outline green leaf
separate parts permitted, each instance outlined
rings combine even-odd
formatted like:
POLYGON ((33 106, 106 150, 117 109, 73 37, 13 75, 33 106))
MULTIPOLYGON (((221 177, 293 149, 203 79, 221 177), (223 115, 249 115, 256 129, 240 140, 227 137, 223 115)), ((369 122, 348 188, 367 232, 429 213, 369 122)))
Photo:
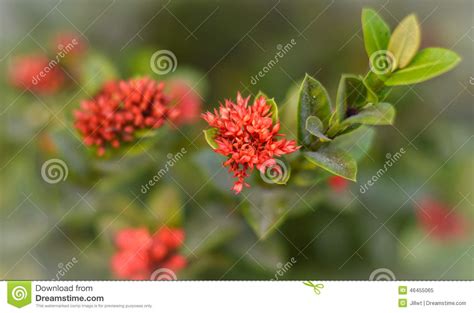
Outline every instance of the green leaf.
POLYGON ((366 51, 369 58, 374 53, 382 50, 386 50, 388 45, 391 33, 389 26, 385 22, 374 10, 370 9, 363 9, 362 14, 362 26, 364 37, 364 42, 366 51))
POLYGON ((335 148, 326 147, 314 152, 304 152, 305 157, 311 162, 326 170, 327 171, 339 176, 346 178, 353 181, 356 181, 357 168, 357 164, 355 160, 348 154, 342 150, 335 148))
POLYGON ((181 199, 180 199, 178 191, 171 185, 166 185, 153 191, 148 202, 148 206, 154 213, 153 215, 157 218, 160 224, 164 224, 168 226, 174 227, 178 227, 182 226, 183 215, 181 199))
POLYGON ((454 68, 462 59, 454 52, 450 50, 441 48, 427 48, 420 51, 409 65, 409 66, 392 74, 390 78, 384 83, 388 86, 403 85, 414 84, 422 82, 442 74, 454 68))
POLYGON ((396 62, 394 65, 393 70, 397 68, 403 68, 407 66, 415 55, 419 48, 421 39, 420 30, 419 24, 417 18, 413 13, 403 19, 400 23, 395 29, 391 37, 389 42, 388 49, 392 53, 395 58, 396 62))
POLYGON ((361 78, 355 75, 347 74, 343 74, 341 77, 338 88, 336 99, 336 106, 333 118, 332 123, 335 124, 342 122, 347 115, 351 115, 358 112, 359 109, 366 105, 367 101, 368 94, 370 93, 372 98, 375 96, 372 91, 369 91, 361 78))
POLYGON ((325 88, 321 84, 320 82, 308 75, 306 75, 300 89, 298 109, 298 142, 300 145, 307 146, 311 145, 312 141, 311 134, 306 129, 306 121, 309 116, 317 116, 326 128, 328 125, 331 114, 331 105, 329 96, 325 88))
POLYGON ((378 103, 376 102, 383 101, 386 97, 391 89, 384 84, 384 79, 387 79, 376 74, 372 70, 367 75, 363 80, 364 83, 368 91, 367 102, 378 103))
POLYGON ((395 110, 391 104, 383 102, 373 105, 372 105, 361 111, 358 114, 351 116, 344 120, 342 124, 349 126, 354 124, 377 125, 392 125, 395 117, 395 110))
POLYGON ((104 83, 112 79, 114 79, 118 76, 117 71, 113 64, 104 56, 96 53, 89 53, 84 60, 80 62, 80 80, 82 87, 89 96, 93 96, 95 93, 101 89, 104 83))
POLYGON ((274 99, 275 98, 270 98, 272 99, 267 99, 267 103, 271 105, 271 114, 273 122, 275 123, 279 121, 278 111, 278 107, 274 99))
MULTIPOLYGON (((286 133, 291 137, 296 137, 297 131, 298 102, 300 87, 302 83, 302 79, 298 83, 291 86, 286 95, 283 104, 280 108, 280 115, 282 131, 286 133)), ((293 138, 291 139, 297 139, 293 138)))
POLYGON ((366 156, 370 149, 372 145, 373 140, 375 136, 375 130, 371 127, 366 126, 362 126, 349 133, 341 135, 335 138, 331 143, 332 147, 344 150, 348 154, 357 161, 361 159, 366 156))
POLYGON ((306 130, 312 134, 313 135, 317 137, 322 141, 325 142, 330 141, 332 140, 325 135, 324 134, 324 126, 320 119, 315 116, 311 116, 307 118, 306 123, 306 130))
POLYGON ((205 137, 205 138, 210 147, 214 148, 212 149, 217 149, 218 147, 218 145, 216 141, 215 142, 215 137, 218 131, 216 128, 209 128, 211 129, 203 130, 205 137))

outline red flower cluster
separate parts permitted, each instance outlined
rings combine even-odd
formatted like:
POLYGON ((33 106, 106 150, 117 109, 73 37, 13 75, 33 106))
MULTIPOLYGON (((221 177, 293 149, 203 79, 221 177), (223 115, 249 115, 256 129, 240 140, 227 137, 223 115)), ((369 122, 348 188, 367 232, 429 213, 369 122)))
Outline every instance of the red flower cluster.
POLYGON ((93 99, 82 101, 80 110, 75 111, 75 126, 84 138, 84 143, 89 146, 94 146, 98 148, 97 152, 99 156, 104 155, 107 146, 118 148, 122 142, 128 142, 133 140, 136 131, 142 129, 152 129, 161 127, 167 119, 176 119, 180 113, 178 108, 170 106, 170 98, 163 93, 164 85, 148 78, 140 78, 126 81, 113 81, 106 84, 103 88, 93 99))
POLYGON ((458 213, 447 207, 441 203, 431 199, 424 199, 420 204, 420 208, 417 212, 417 217, 419 222, 424 229, 436 239, 443 240, 452 238, 461 237, 467 232, 467 224, 465 219, 458 213))
MULTIPOLYGON (((112 270, 118 278, 137 280, 147 280, 151 279, 155 270, 162 269, 166 269, 173 272, 177 272, 185 267, 187 262, 185 258, 177 253, 177 249, 183 244, 184 238, 184 233, 182 229, 175 229, 164 227, 152 236, 146 228, 130 229, 122 229, 116 236, 115 241, 119 250, 112 258, 111 262, 112 270)), ((152 277, 159 279, 161 277, 152 277)))
POLYGON ((294 140, 277 139, 285 135, 278 133, 280 128, 279 122, 274 123, 271 116, 271 106, 263 96, 256 99, 251 107, 247 105, 250 97, 244 99, 238 92, 237 99, 237 104, 227 99, 224 105, 220 104, 219 110, 214 109, 214 114, 208 112, 202 115, 202 116, 211 127, 217 129, 215 141, 219 147, 214 151, 228 157, 224 164, 237 180, 232 189, 237 193, 241 193, 243 186, 250 187, 245 181, 245 179, 255 167, 261 171, 265 171, 265 166, 270 166, 276 163, 274 158, 285 154, 293 153, 299 149, 294 140))
POLYGON ((16 87, 22 89, 26 89, 34 92, 47 94, 56 92, 63 84, 65 76, 58 64, 50 64, 50 60, 46 55, 40 54, 30 54, 32 55, 18 56, 13 59, 9 71, 9 79, 11 84, 16 87))

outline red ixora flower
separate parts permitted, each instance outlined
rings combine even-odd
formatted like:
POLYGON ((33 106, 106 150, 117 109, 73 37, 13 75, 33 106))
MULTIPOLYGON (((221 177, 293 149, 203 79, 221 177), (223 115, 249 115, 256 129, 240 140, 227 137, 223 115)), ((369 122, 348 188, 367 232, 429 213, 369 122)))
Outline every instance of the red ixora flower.
POLYGON ((96 146, 99 157, 104 155, 107 147, 118 148, 122 142, 128 142, 132 141, 137 130, 146 129, 153 129, 161 127, 167 119, 175 119, 179 114, 179 109, 170 105, 170 98, 163 93, 164 83, 155 81, 146 77, 124 81, 112 81, 106 84, 93 99, 82 101, 80 109, 75 111, 75 126, 84 138, 84 143, 89 146, 96 146))
POLYGON ((418 221, 427 233, 428 233, 435 238, 440 240, 444 240, 463 237, 465 235, 468 228, 467 222, 464 217, 444 204, 432 199, 425 199, 420 202, 420 208, 416 211, 418 221))
POLYGON ((148 230, 144 228, 135 228, 123 229, 116 234, 115 241, 118 250, 113 256, 111 262, 112 270, 115 276, 122 279, 143 280, 167 280, 172 279, 176 272, 184 268, 187 263, 185 258, 177 252, 178 248, 182 246, 184 239, 184 230, 177 228, 170 228, 165 226, 161 228, 154 234, 150 234, 148 230), (154 275, 154 273, 160 269, 166 271, 167 275, 154 275))
POLYGON ((234 184, 232 189, 237 193, 241 192, 244 186, 249 187, 245 180, 253 169, 256 168, 261 171, 265 171, 265 167, 274 165, 276 162, 274 158, 286 154, 293 153, 299 149, 294 140, 283 139, 284 135, 279 133, 280 123, 272 120, 271 106, 266 100, 264 96, 258 97, 252 105, 248 106, 248 102, 250 97, 244 98, 238 92, 236 104, 229 100, 225 100, 225 105, 220 104, 219 110, 214 109, 214 114, 209 112, 202 115, 204 119, 209 125, 217 130, 217 132, 214 139, 218 146, 214 151, 229 158, 222 164, 230 169, 229 170, 237 180, 234 184))
POLYGON ((17 56, 13 58, 12 62, 9 69, 9 80, 12 85, 18 88, 29 90, 37 93, 50 94, 56 92, 63 84, 65 76, 61 69, 57 63, 50 63, 51 61, 45 54, 31 54, 29 55, 17 56))

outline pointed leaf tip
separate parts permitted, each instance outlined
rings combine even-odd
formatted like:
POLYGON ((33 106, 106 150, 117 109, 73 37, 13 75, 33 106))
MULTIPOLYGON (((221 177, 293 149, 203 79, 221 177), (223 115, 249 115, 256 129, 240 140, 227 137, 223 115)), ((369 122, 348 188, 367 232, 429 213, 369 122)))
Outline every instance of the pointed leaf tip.
POLYGON ((391 37, 388 45, 388 49, 394 56, 396 60, 396 63, 393 69, 406 67, 416 54, 419 48, 421 40, 421 35, 420 26, 416 15, 412 14, 403 19, 395 29, 391 37))
POLYGON ((209 145, 211 147, 214 149, 216 149, 219 147, 216 141, 215 142, 215 137, 217 134, 218 130, 215 128, 211 128, 209 129, 203 130, 205 137, 206 141, 209 145))

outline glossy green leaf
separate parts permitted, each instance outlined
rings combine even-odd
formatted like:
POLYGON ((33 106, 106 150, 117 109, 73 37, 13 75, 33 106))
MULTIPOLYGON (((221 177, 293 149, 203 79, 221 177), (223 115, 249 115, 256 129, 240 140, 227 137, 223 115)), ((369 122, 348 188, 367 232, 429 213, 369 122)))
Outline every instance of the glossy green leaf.
POLYGON ((385 84, 389 86, 414 84, 422 82, 442 74, 452 69, 460 62, 461 58, 454 52, 450 50, 441 48, 427 48, 420 51, 409 65, 409 66, 392 74, 385 84))
POLYGON ((331 104, 329 96, 325 88, 321 84, 320 82, 308 75, 306 75, 300 89, 298 109, 298 144, 305 146, 309 146, 312 142, 311 134, 306 129, 306 121, 308 117, 315 116, 319 118, 325 127, 328 125, 331 114, 331 104))
POLYGON ((395 29, 391 37, 389 42, 388 49, 394 56, 396 61, 394 64, 393 71, 397 68, 403 68, 407 66, 413 58, 417 52, 419 48, 421 39, 420 28, 417 17, 413 14, 404 18, 400 23, 395 29))
POLYGON ((369 91, 367 98, 367 102, 376 103, 384 100, 389 93, 391 89, 384 84, 384 80, 387 77, 381 77, 371 71, 370 71, 363 80, 364 84, 369 91))
POLYGON ((322 168, 327 171, 339 176, 346 178, 353 181, 356 181, 357 168, 357 164, 355 160, 347 153, 341 149, 333 148, 323 148, 317 151, 313 152, 304 152, 305 157, 311 162, 322 168))
POLYGON ((306 130, 312 134, 313 135, 317 137, 322 141, 324 142, 331 141, 331 139, 327 137, 324 133, 324 126, 320 119, 314 116, 311 116, 307 118, 306 123, 306 130))
POLYGON ((218 145, 216 141, 215 142, 215 137, 218 131, 216 128, 211 128, 209 129, 203 130, 205 137, 206 141, 209 145, 211 147, 214 149, 218 149, 218 145))
POLYGON ((370 125, 392 125, 395 117, 395 110, 391 104, 383 102, 377 104, 369 106, 361 111, 357 114, 349 117, 343 121, 343 125, 361 124, 370 125))
POLYGON ((372 145, 373 140, 375 136, 375 131, 372 127, 366 126, 362 126, 351 132, 337 137, 331 142, 331 146, 345 151, 347 153, 353 158, 358 161, 364 157, 366 157, 372 145))
POLYGON ((338 88, 336 100, 336 106, 334 114, 331 123, 334 124, 340 123, 348 115, 352 115, 358 112, 359 109, 366 105, 368 92, 372 94, 371 99, 375 96, 373 92, 369 91, 361 78, 355 75, 347 74, 343 74, 341 77, 338 88))
POLYGON ((386 50, 388 45, 391 33, 389 26, 385 22, 374 10, 370 9, 363 9, 362 14, 362 26, 364 37, 364 41, 366 52, 369 57, 374 53, 378 51, 386 50))

